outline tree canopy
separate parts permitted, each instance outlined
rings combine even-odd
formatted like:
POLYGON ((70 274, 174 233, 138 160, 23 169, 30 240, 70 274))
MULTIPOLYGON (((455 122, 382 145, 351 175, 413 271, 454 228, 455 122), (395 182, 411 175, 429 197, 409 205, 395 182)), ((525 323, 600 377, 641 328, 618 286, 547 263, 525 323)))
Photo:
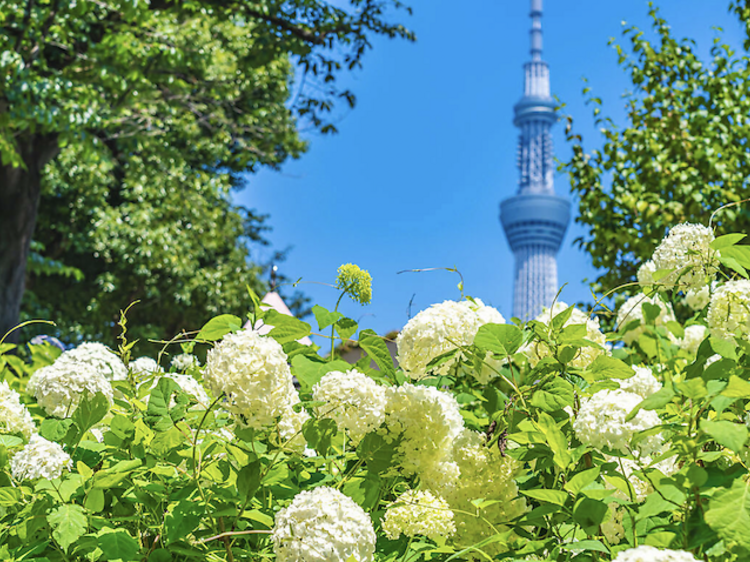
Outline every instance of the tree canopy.
POLYGON ((404 26, 387 22, 390 9, 403 7, 399 1, 353 0, 342 8, 323 1, 129 1, 63 2, 56 0, 23 2, 0 0, 0 253, 0 333, 17 323, 21 296, 27 283, 33 290, 27 301, 28 312, 47 311, 68 333, 95 336, 86 327, 114 322, 116 311, 139 298, 153 336, 185 325, 189 310, 206 317, 227 306, 236 311, 246 303, 245 283, 257 286, 258 267, 247 263, 250 240, 258 240, 263 224, 255 212, 231 206, 229 192, 242 184, 242 174, 267 166, 275 167, 306 150, 298 128, 334 132, 330 117, 338 102, 354 105, 354 93, 337 86, 340 74, 359 66, 374 34, 413 39, 404 26), (25 270, 34 237, 35 241, 28 277, 25 270))
MULTIPOLYGON (((750 59, 732 49, 718 35, 710 49, 711 59, 705 61, 698 58, 694 40, 674 38, 670 27, 652 4, 650 9, 656 41, 647 40, 645 32, 633 26, 624 28, 624 44, 615 44, 620 64, 628 74, 633 88, 626 96, 627 117, 625 126, 619 126, 611 119, 602 116, 602 103, 587 86, 583 91, 594 108, 595 122, 604 135, 603 147, 586 152, 582 137, 576 133, 569 118, 567 133, 574 154, 563 166, 570 178, 572 191, 579 198, 580 214, 577 219, 588 231, 575 242, 591 254, 594 266, 602 271, 594 283, 597 290, 608 289, 634 280, 639 264, 649 257, 670 226, 682 222, 708 223, 713 211, 726 204, 739 202, 749 196, 748 181, 750 174, 750 99, 747 94, 750 83, 750 59)), ((713 224, 721 228, 726 225, 739 232, 750 230, 750 206, 737 205, 723 210, 714 217, 713 224)), ((749 31, 743 49, 750 49, 750 8, 746 0, 731 3, 730 9, 749 31)))

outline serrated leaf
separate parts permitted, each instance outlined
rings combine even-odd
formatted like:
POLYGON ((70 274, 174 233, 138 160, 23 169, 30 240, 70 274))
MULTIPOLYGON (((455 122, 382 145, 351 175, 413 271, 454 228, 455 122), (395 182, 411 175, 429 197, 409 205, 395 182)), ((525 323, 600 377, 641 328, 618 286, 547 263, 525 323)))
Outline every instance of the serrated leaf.
POLYGON ((729 489, 720 489, 711 497, 708 508, 704 517, 707 524, 712 529, 727 543, 735 543, 746 550, 750 550, 750 490, 747 484, 740 478, 736 478, 729 489))
POLYGON ((261 479, 261 464, 260 460, 256 460, 241 469, 237 476, 237 486, 241 501, 246 503, 252 498, 260 487, 261 479))
POLYGON ((626 416, 625 421, 628 421, 634 418, 641 409, 652 410, 664 407, 670 402, 671 402, 675 395, 674 391, 668 387, 664 387, 648 397, 639 404, 626 416))
POLYGON ((86 392, 78 405, 71 418, 78 428, 81 435, 82 435, 102 420, 109 411, 110 404, 104 394, 98 392, 92 397, 86 392))
POLYGON ((343 341, 349 340, 356 332, 358 328, 357 322, 349 318, 342 318, 336 322, 334 327, 335 327, 336 332, 343 341))
POLYGON ((164 522, 164 526, 167 544, 175 542, 184 539, 191 533, 197 530, 198 526, 205 511, 205 507, 201 502, 197 502, 190 499, 183 499, 165 516, 164 522))
POLYGON ((726 396, 732 398, 737 398, 750 399, 750 383, 732 374, 727 385, 720 393, 722 396, 726 396))
POLYGON ((714 250, 720 250, 736 244, 745 238, 747 234, 737 233, 733 233, 720 236, 710 243, 709 247, 714 250))
POLYGON ((293 316, 282 314, 274 310, 268 310, 263 319, 264 323, 273 327, 267 336, 274 338, 278 343, 282 344, 301 339, 311 334, 311 326, 293 316))
POLYGON ((52 535, 55 540, 66 553, 69 547, 81 537, 86 532, 87 526, 87 519, 85 511, 81 506, 72 504, 65 504, 51 510, 47 516, 47 520, 52 530, 52 535))
POLYGON ((385 437, 376 433, 368 433, 362 440, 357 448, 357 453, 360 459, 365 460, 368 471, 379 474, 385 471, 393 465, 397 454, 397 450, 400 440, 387 441, 385 437))
POLYGON ((588 374, 593 376, 596 379, 607 379, 611 378, 626 379, 632 377, 634 374, 632 367, 619 359, 611 356, 602 354, 597 357, 589 366, 587 369, 588 374))
POLYGON ((339 431, 335 420, 329 418, 317 419, 313 418, 308 420, 303 424, 302 433, 309 446, 317 451, 321 456, 325 456, 330 448, 333 439, 339 431))
POLYGON ((381 372, 385 375, 391 377, 395 374, 395 369, 393 363, 393 358, 384 340, 380 337, 371 329, 360 331, 359 345, 376 364, 381 372))
POLYGON ((223 314, 210 319, 200 330, 195 339, 203 341, 216 341, 222 339, 226 334, 234 332, 242 328, 242 320, 237 316, 229 314, 223 314))
POLYGON ((723 420, 715 421, 703 420, 700 425, 701 430, 719 444, 736 452, 741 450, 748 437, 748 428, 743 424, 738 424, 723 420))
POLYGON ((580 491, 596 481, 600 472, 600 467, 596 467, 582 471, 575 475, 565 484, 564 488, 568 491, 575 495, 577 495, 580 491))
POLYGON ((474 339, 474 345, 480 348, 492 352, 503 357, 511 355, 518 350, 523 340, 523 333, 517 326, 509 324, 490 324, 481 325, 474 339))
POLYGON ((563 506, 568 498, 568 494, 562 491, 556 490, 534 489, 532 490, 519 490, 522 494, 537 500, 563 506))
POLYGON ((124 529, 120 529, 104 528, 99 534, 97 542, 98 547, 102 550, 104 559, 108 561, 120 560, 125 561, 139 560, 140 544, 124 529))
POLYGON ((322 330, 332 325, 344 316, 341 312, 335 311, 329 311, 323 307, 316 305, 311 308, 317 322, 319 330, 322 330))

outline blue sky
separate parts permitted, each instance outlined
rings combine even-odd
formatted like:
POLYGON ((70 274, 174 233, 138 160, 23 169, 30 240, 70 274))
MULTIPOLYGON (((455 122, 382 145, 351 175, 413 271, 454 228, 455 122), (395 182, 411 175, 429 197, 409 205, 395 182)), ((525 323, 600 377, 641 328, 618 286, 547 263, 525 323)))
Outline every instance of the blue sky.
MULTIPOLYGON (((466 293, 498 308, 507 318, 511 315, 514 262, 498 220, 499 202, 516 192, 518 175, 515 163, 517 130, 512 124, 512 108, 522 95, 522 64, 529 59, 529 0, 406 1, 414 10, 414 16, 399 15, 417 34, 417 42, 378 40, 365 59, 363 69, 346 78, 359 100, 354 111, 342 113, 335 136, 309 136, 310 150, 298 160, 287 163, 280 172, 264 171, 249 177, 246 188, 235 195, 236 202, 270 215, 272 249, 258 249, 255 258, 266 260, 274 249, 292 248, 280 270, 291 279, 303 278, 300 287, 320 305, 333 308, 337 295, 334 290, 311 282, 334 282, 337 266, 353 261, 373 275, 373 303, 366 307, 346 302, 341 311, 381 334, 403 326, 411 315, 433 303, 460 298, 457 275, 443 271, 397 274, 406 269, 456 266, 463 273, 466 293)), ((607 39, 621 36, 623 21, 648 29, 647 1, 544 0, 544 59, 550 63, 552 90, 566 105, 589 149, 602 144, 581 93, 585 76, 594 93, 603 99, 605 114, 623 124, 623 93, 630 86, 607 39)), ((718 25, 729 45, 741 45, 742 31, 723 0, 662 0, 660 9, 677 36, 696 39, 700 53, 706 57, 718 25)), ((589 258, 571 243, 583 231, 572 223, 558 258, 560 284, 567 283, 561 298, 566 301, 587 300, 590 294, 585 279, 596 277, 589 258)), ((561 122, 553 130, 557 157, 564 160, 569 154, 561 122)), ((568 179, 559 173, 555 181, 556 193, 570 197, 568 179)))

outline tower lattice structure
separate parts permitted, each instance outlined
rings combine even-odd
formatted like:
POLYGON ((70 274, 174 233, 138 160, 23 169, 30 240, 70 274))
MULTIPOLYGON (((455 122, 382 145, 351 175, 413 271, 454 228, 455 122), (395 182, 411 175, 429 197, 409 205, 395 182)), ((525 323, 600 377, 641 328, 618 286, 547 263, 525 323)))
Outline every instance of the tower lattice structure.
POLYGON ((551 305, 558 290, 557 256, 570 219, 570 202, 554 193, 554 165, 551 127, 557 120, 556 105, 550 94, 549 66, 542 58, 542 0, 531 0, 531 61, 524 65, 524 95, 514 108, 514 125, 520 129, 517 158, 519 173, 519 187, 516 195, 501 202, 500 219, 515 259, 513 315, 523 320, 534 318, 541 312, 542 307, 551 305))

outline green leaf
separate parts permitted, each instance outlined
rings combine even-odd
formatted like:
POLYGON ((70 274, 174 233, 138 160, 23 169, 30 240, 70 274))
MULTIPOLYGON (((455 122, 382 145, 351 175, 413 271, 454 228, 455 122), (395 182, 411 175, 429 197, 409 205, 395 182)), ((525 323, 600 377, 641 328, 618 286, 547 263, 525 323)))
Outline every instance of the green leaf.
POLYGON ((565 484, 564 488, 572 494, 577 495, 580 491, 596 481, 600 472, 600 467, 595 467, 590 469, 582 471, 575 475, 565 484))
POLYGON ((474 345, 480 348, 494 353, 503 357, 511 355, 517 351, 523 341, 523 333, 517 326, 510 324, 491 324, 481 325, 474 339, 474 345))
POLYGON ((665 386, 661 389, 644 400, 639 404, 626 416, 625 421, 628 421, 634 418, 641 409, 648 410, 653 410, 662 408, 672 401, 675 395, 674 391, 670 388, 665 386))
POLYGON ((319 419, 312 418, 308 420, 303 424, 302 433, 310 447, 316 450, 321 456, 325 456, 330 448, 333 438, 338 434, 338 428, 335 420, 329 418, 319 419))
POLYGON ((268 310, 263 319, 264 323, 274 327, 267 335, 273 338, 281 344, 301 339, 311 334, 311 326, 295 317, 280 313, 274 310, 268 310))
POLYGON ((727 259, 736 261, 743 269, 750 269, 750 246, 745 245, 741 246, 733 246, 722 249, 720 255, 720 261, 727 259))
POLYGON ((183 499, 165 516, 164 525, 167 544, 175 542, 186 538, 188 535, 197 530, 202 517, 205 512, 205 506, 200 502, 195 501, 191 499, 183 499))
POLYGON ((357 322, 349 318, 342 318, 335 323, 335 328, 336 332, 343 341, 349 340, 356 332, 358 328, 357 322))
POLYGON ((596 551, 609 554, 609 549, 600 541, 592 539, 585 540, 575 541, 566 544, 562 544, 558 547, 563 550, 572 551, 596 551))
POLYGON ((241 501, 245 503, 251 500, 260 487, 261 479, 261 464, 260 460, 256 460, 241 469, 237 476, 237 486, 241 501))
POLYGON ((395 375, 395 369, 393 363, 393 359, 385 341, 380 337, 371 329, 360 331, 359 343, 360 347, 374 360, 380 371, 385 375, 391 377, 395 375))
POLYGON ((546 437, 547 443, 550 448, 553 452, 553 461, 561 470, 565 470, 572 460, 568 448, 568 441, 558 427, 554 419, 548 414, 541 412, 538 419, 537 425, 546 437))
POLYGON ((72 421, 76 424, 81 435, 82 435, 102 420, 109 411, 110 404, 106 397, 101 393, 96 393, 92 398, 88 393, 84 393, 84 395, 72 416, 72 421))
POLYGON ((240 330, 242 327, 242 320, 237 316, 229 314, 223 314, 210 319, 201 329, 195 339, 203 341, 216 341, 221 339, 227 334, 240 330))
POLYGON ((709 339, 712 349, 718 354, 722 356, 723 358, 735 360, 737 359, 736 346, 735 342, 726 340, 712 336, 709 339))
POLYGON ((537 500, 563 506, 568 498, 569 496, 565 492, 557 490, 537 489, 531 490, 520 490, 520 493, 537 500))
POLYGON ((177 395, 184 394, 177 382, 169 377, 164 376, 160 378, 150 394, 147 410, 144 416, 144 421, 152 428, 159 432, 165 431, 174 425, 170 412, 169 406, 173 394, 177 395))
POLYGON ((738 233, 731 233, 733 234, 728 234, 717 237, 714 241, 710 243, 709 247, 714 250, 719 250, 735 245, 746 237, 746 234, 738 233))
POLYGON ((531 404, 536 407, 541 409, 546 412, 551 413, 563 409, 567 406, 572 406, 574 398, 574 389, 572 384, 562 378, 555 378, 533 393, 531 399, 531 404))
POLYGON ((634 374, 632 367, 619 359, 611 356, 602 354, 595 359, 587 369, 588 373, 593 376, 595 380, 600 379, 606 379, 613 378, 624 379, 632 377, 634 374))
POLYGON ((389 469, 395 462, 397 455, 397 448, 401 441, 397 439, 390 442, 383 436, 373 432, 366 435, 362 440, 357 448, 358 457, 366 463, 368 470, 376 474, 379 474, 389 469))
POLYGON ((327 373, 331 371, 338 371, 345 372, 351 368, 350 364, 342 360, 338 360, 327 362, 320 360, 314 360, 304 355, 295 355, 291 361, 293 372, 299 383, 303 393, 310 393, 314 385, 327 373))
POLYGON ((323 307, 316 305, 311 308, 318 324, 318 329, 322 330, 335 323, 344 316, 341 312, 335 311, 329 311, 323 307))
POLYGON ((722 396, 726 396, 732 398, 737 398, 750 399, 750 383, 734 375, 729 377, 729 382, 727 385, 720 393, 722 396))
POLYGON ((21 492, 18 488, 6 487, 2 487, 0 490, 0 507, 9 507, 17 505, 22 496, 21 492))
POLYGON ((87 518, 84 509, 80 506, 72 504, 65 504, 51 510, 47 516, 47 520, 52 529, 52 535, 55 540, 66 553, 69 547, 81 537, 86 532, 87 526, 87 518))
POLYGON ((108 561, 120 560, 127 561, 139 560, 140 544, 124 529, 113 529, 108 527, 101 530, 98 536, 97 545, 102 551, 104 559, 108 561))
POLYGON ((84 507, 89 511, 93 513, 97 513, 103 510, 105 506, 105 500, 104 493, 102 488, 95 487, 90 490, 84 501, 84 507))
POLYGON ((582 497, 575 503, 573 511, 573 518, 584 530, 588 534, 597 534, 599 527, 606 517, 608 509, 604 502, 586 497, 582 497))
POLYGON ((356 476, 349 479, 344 485, 342 489, 343 493, 352 499, 364 509, 368 512, 376 507, 380 496, 381 482, 380 478, 376 473, 368 471, 364 476, 356 476))
POLYGON ((701 430, 719 444, 736 452, 740 452, 748 437, 748 428, 743 424, 738 424, 727 421, 715 421, 703 420, 700 425, 701 430))
POLYGON ((564 310, 556 315, 552 320, 551 325, 554 331, 558 331, 562 329, 565 324, 570 318, 574 309, 574 306, 569 306, 564 310))
POLYGON ((708 508, 704 517, 707 524, 712 529, 727 543, 735 543, 746 551, 750 549, 750 490, 747 484, 740 478, 736 478, 729 489, 720 489, 711 497, 708 508))
POLYGON ((41 423, 39 431, 41 436, 50 441, 62 443, 73 424, 73 419, 63 419, 47 418, 41 423))

